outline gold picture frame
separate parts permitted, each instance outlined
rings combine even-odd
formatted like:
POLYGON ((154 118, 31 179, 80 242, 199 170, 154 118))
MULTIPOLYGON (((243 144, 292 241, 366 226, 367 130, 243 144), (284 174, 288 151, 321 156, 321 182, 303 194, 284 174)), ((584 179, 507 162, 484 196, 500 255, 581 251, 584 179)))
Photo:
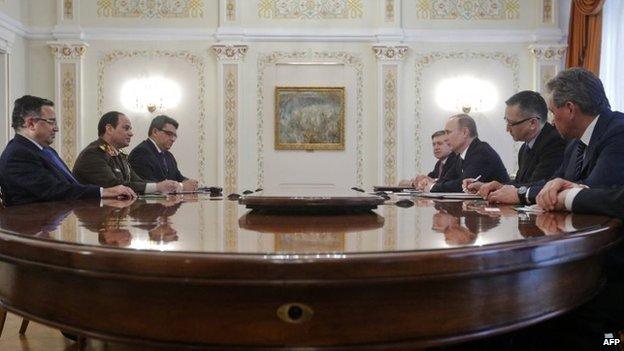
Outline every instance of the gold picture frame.
POLYGON ((275 87, 275 150, 345 150, 345 87, 275 87))

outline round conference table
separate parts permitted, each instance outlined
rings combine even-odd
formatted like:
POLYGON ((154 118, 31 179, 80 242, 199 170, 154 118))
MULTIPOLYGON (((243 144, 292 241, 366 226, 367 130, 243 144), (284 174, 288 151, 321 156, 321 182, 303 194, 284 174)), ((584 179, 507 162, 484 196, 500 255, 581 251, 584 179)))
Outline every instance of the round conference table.
POLYGON ((564 213, 524 214, 507 207, 492 207, 481 201, 444 201, 414 198, 414 207, 402 208, 388 203, 369 213, 333 215, 282 215, 251 212, 235 201, 211 199, 208 195, 186 195, 123 201, 41 203, 0 209, 0 299, 3 307, 29 319, 89 337, 126 342, 180 346, 200 346, 212 349, 282 347, 400 349, 451 344, 522 328, 568 311, 595 295, 603 282, 602 261, 605 252, 619 240, 619 219, 564 213))

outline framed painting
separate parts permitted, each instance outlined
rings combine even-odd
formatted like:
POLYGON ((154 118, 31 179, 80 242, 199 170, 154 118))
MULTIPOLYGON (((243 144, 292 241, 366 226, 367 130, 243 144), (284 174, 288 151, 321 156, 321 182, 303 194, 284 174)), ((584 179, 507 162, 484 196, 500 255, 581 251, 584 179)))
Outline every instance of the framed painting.
POLYGON ((275 150, 345 150, 345 87, 275 87, 275 150))

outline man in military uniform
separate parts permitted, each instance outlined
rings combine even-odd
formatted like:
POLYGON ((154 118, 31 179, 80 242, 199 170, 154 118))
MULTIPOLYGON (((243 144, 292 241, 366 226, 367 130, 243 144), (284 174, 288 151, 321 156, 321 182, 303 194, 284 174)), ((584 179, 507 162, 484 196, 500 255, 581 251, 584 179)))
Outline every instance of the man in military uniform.
POLYGON ((120 112, 112 111, 103 115, 98 124, 98 139, 88 145, 80 154, 75 163, 73 171, 75 176, 81 183, 97 185, 104 187, 108 187, 121 184, 128 186, 137 193, 142 194, 159 192, 164 193, 175 192, 182 189, 181 184, 175 181, 167 180, 156 183, 149 183, 137 175, 131 168, 125 154, 120 150, 128 146, 133 135, 131 123, 127 116, 120 112))

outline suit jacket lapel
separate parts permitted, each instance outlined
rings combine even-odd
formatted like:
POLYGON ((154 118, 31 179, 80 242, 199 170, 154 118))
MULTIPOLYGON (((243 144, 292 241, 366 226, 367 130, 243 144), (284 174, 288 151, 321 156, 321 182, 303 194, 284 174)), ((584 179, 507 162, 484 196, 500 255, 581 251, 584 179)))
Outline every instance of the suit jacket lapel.
POLYGON ((49 160, 43 155, 43 151, 40 149, 29 140, 25 137, 19 134, 15 134, 15 139, 21 144, 29 149, 36 154, 38 158, 42 161, 47 168, 54 173, 56 177, 60 179, 67 180, 66 176, 49 160))
MULTIPOLYGON (((156 147, 152 141, 149 138, 144 141, 148 146, 147 146, 150 151, 155 158, 159 167, 157 168, 160 170, 162 177, 163 175, 166 179, 168 175, 166 170, 164 169, 162 161, 161 155, 156 147)), ((163 151, 163 156, 165 156, 164 153, 163 151)))
POLYGON ((610 123, 612 119, 612 115, 610 111, 603 111, 600 115, 593 132, 583 160, 583 165, 581 171, 582 179, 585 173, 587 168, 593 161, 595 155, 597 144, 599 144, 610 123))

